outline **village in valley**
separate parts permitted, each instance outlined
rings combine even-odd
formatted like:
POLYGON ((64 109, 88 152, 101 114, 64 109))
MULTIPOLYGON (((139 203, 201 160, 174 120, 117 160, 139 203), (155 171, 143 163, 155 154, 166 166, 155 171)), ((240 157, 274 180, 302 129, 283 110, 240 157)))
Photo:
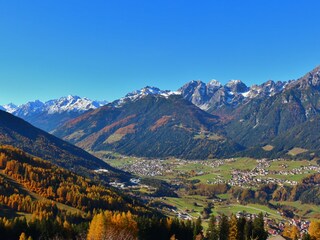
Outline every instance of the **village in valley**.
POLYGON ((308 231, 310 223, 310 219, 317 215, 320 209, 314 205, 306 205, 303 210, 298 208, 300 202, 286 202, 289 206, 300 210, 291 216, 287 215, 283 212, 273 208, 259 204, 242 204, 236 199, 231 200, 230 194, 217 194, 211 197, 191 194, 186 190, 187 186, 201 184, 204 186, 211 186, 223 184, 233 187, 238 187, 250 189, 256 189, 261 186, 269 184, 276 184, 280 186, 294 186, 305 177, 315 173, 320 173, 320 167, 316 161, 298 160, 288 160, 281 158, 271 160, 267 159, 238 158, 222 159, 197 160, 167 159, 147 159, 122 156, 112 159, 105 159, 108 163, 125 171, 132 173, 135 177, 130 180, 130 184, 126 184, 119 182, 111 182, 110 184, 115 187, 125 189, 139 195, 141 199, 156 207, 169 216, 177 217, 184 220, 202 217, 205 225, 207 220, 204 216, 204 209, 210 206, 209 213, 215 215, 219 221, 220 214, 235 214, 237 218, 244 217, 247 219, 254 219, 260 212, 264 213, 264 218, 265 224, 270 235, 275 235, 280 234, 284 231, 286 226, 293 226, 302 234, 308 231), (156 187, 144 182, 144 178, 151 179, 155 179, 166 182, 172 186, 173 192, 177 195, 171 197, 155 196, 156 187))
POLYGON ((124 157, 123 159, 111 160, 107 161, 111 164, 117 161, 116 166, 123 170, 142 177, 153 177, 166 180, 173 184, 177 184, 183 179, 198 179, 202 182, 208 184, 214 184, 225 183, 232 186, 249 187, 255 187, 264 184, 272 183, 288 185, 296 185, 300 179, 310 174, 320 172, 320 167, 315 161, 293 161, 282 159, 260 159, 256 160, 248 158, 238 159, 233 158, 220 160, 195 160, 191 161, 178 159, 169 159, 165 160, 157 159, 145 159, 130 157, 124 157), (244 160, 243 165, 241 160, 244 160), (250 165, 247 164, 249 161, 250 165))

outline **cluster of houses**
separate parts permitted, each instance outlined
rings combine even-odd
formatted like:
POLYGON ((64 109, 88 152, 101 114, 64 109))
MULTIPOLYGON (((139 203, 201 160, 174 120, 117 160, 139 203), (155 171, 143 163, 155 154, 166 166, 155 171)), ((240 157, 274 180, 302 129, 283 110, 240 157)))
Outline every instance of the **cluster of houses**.
MULTIPOLYGON (((299 182, 292 180, 284 179, 280 178, 268 177, 270 175, 280 175, 285 176, 292 175, 298 175, 316 172, 320 172, 320 166, 314 165, 303 166, 289 170, 268 170, 272 162, 283 161, 283 159, 275 159, 271 160, 263 159, 259 159, 257 162, 257 166, 250 170, 242 170, 236 169, 232 170, 231 175, 231 179, 227 180, 223 179, 220 175, 215 178, 207 181, 208 184, 212 184, 227 183, 232 186, 251 187, 256 186, 260 184, 266 184, 273 183, 278 184, 295 185, 299 182)), ((288 165, 282 163, 281 168, 288 168, 288 165)))
POLYGON ((265 220, 265 225, 268 230, 269 235, 271 235, 275 236, 280 235, 284 232, 286 225, 292 226, 296 226, 301 236, 309 231, 308 230, 308 229, 310 225, 310 221, 306 220, 296 219, 289 219, 285 221, 277 221, 273 219, 267 218, 265 220))
POLYGON ((163 160, 157 159, 143 160, 145 159, 140 159, 136 161, 135 161, 131 164, 125 165, 121 167, 122 170, 133 173, 137 175, 144 176, 148 176, 152 177, 157 176, 161 176, 172 171, 172 165, 163 160))

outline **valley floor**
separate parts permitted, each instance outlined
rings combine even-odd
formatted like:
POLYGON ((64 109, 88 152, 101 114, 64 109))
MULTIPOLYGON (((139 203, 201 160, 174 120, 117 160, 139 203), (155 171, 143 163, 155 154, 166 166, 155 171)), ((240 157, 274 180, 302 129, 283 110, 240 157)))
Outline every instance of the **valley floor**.
MULTIPOLYGON (((190 191, 190 186, 213 186, 219 184, 227 184, 232 188, 257 189, 262 185, 273 184, 286 187, 286 186, 293 187, 299 183, 302 179, 315 173, 320 173, 320 167, 316 161, 301 160, 297 161, 282 159, 275 159, 271 160, 263 159, 242 158, 218 159, 189 161, 178 159, 145 159, 115 155, 115 159, 105 159, 106 162, 113 166, 132 173, 136 176, 136 184, 132 186, 122 186, 122 188, 126 188, 131 190, 153 205, 158 207, 166 214, 170 216, 176 216, 182 219, 195 219, 200 216, 204 217, 204 226, 206 227, 206 217, 204 213, 206 211, 217 216, 223 214, 251 214, 256 215, 262 211, 269 220, 270 226, 276 225, 277 228, 287 222, 291 222, 298 218, 304 223, 310 220, 319 218, 320 214, 320 206, 312 204, 302 204, 298 201, 271 201, 267 204, 251 203, 243 203, 233 197, 230 193, 216 194, 209 196, 190 191), (154 179, 164 181, 175 189, 176 196, 169 197, 155 196, 154 194, 155 188, 142 179, 154 179), (294 212, 294 217, 287 216, 282 212, 278 210, 277 206, 288 207, 294 212)), ((99 157, 104 156, 101 152, 99 157)))

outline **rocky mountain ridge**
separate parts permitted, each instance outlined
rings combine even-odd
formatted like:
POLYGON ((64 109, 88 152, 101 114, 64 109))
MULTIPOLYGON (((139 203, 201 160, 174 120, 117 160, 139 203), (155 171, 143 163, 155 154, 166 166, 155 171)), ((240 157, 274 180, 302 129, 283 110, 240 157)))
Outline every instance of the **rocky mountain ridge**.
POLYGON ((69 120, 82 114, 83 112, 100 107, 106 104, 108 101, 94 101, 87 98, 83 98, 76 96, 69 95, 69 96, 59 98, 43 102, 39 100, 32 101, 18 106, 14 104, 8 104, 0 106, 0 110, 6 111, 29 122, 35 126, 49 132, 69 120))

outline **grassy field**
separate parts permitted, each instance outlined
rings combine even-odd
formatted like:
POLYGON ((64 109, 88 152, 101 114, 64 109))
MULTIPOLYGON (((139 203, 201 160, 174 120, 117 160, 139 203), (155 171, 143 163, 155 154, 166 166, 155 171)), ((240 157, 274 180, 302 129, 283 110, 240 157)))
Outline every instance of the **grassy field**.
POLYGON ((185 196, 181 198, 176 198, 168 197, 163 201, 166 203, 176 207, 181 211, 188 211, 190 215, 196 218, 200 216, 200 213, 206 205, 205 197, 194 195, 192 196, 185 196))
POLYGON ((109 136, 104 143, 109 143, 109 144, 119 141, 123 138, 124 134, 113 134, 109 136))
POLYGON ((279 179, 287 180, 291 181, 295 181, 299 182, 300 181, 304 178, 313 173, 315 173, 315 171, 310 171, 309 173, 293 175, 287 175, 275 174, 271 174, 267 176, 269 177, 279 179))
MULTIPOLYGON (((296 214, 297 214, 301 217, 307 219, 312 219, 319 220, 320 216, 320 206, 318 206, 310 204, 303 204, 299 201, 292 202, 288 201, 284 201, 279 203, 282 205, 291 206, 295 208, 296 208, 296 214)), ((270 201, 272 202, 270 203, 276 204, 279 202, 270 201)))
POLYGON ((270 145, 266 145, 261 148, 266 151, 270 151, 273 150, 274 146, 270 145))
MULTIPOLYGON (((239 212, 244 212, 253 214, 257 214, 261 212, 268 213, 271 217, 275 219, 282 220, 282 216, 275 210, 271 209, 266 206, 258 204, 251 204, 243 205, 235 203, 219 203, 214 205, 212 209, 212 214, 217 215, 225 214, 226 215, 235 214, 239 212)), ((173 206, 177 207, 178 210, 183 211, 187 211, 192 217, 196 218, 201 215, 201 211, 203 211, 203 208, 207 205, 208 201, 207 199, 201 196, 184 196, 180 198, 167 198, 163 201, 173 206)))
POLYGON ((208 183, 206 182, 211 181, 221 175, 217 174, 218 173, 209 173, 211 174, 206 174, 199 176, 194 176, 196 177, 189 178, 189 180, 193 180, 197 179, 200 180, 201 183, 208 183))
MULTIPOLYGON (((170 173, 154 177, 156 178, 170 182, 178 179, 185 183, 191 180, 199 180, 200 183, 207 184, 219 180, 223 180, 227 181, 231 179, 232 175, 232 171, 236 170, 251 171, 258 165, 257 159, 247 158, 237 158, 224 161, 219 165, 211 164, 216 160, 192 161, 181 161, 177 159, 169 159, 162 162, 169 165, 175 170, 170 173), (201 173, 200 175, 194 175, 201 173)), ((275 174, 271 171, 284 171, 288 172, 294 169, 300 169, 312 165, 317 166, 316 161, 302 160, 279 160, 270 162, 270 166, 266 168, 270 173, 265 176, 258 176, 261 178, 273 178, 283 180, 296 181, 298 182, 309 175, 315 173, 315 171, 309 170, 304 171, 300 174, 290 174, 286 175, 282 174, 275 174)), ((263 205, 253 204, 243 205, 239 204, 234 200, 230 200, 230 194, 221 194, 217 196, 224 200, 222 203, 216 203, 212 211, 215 214, 230 214, 244 211, 249 213, 256 214, 262 212, 267 212, 272 218, 280 220, 283 218, 275 210, 263 205)), ((179 198, 165 198, 164 202, 176 207, 181 211, 186 211, 196 219, 201 213, 210 200, 202 196, 192 195, 188 195, 183 188, 178 190, 179 198)), ((306 218, 320 218, 320 207, 308 204, 301 205, 299 202, 276 202, 278 203, 295 207, 299 216, 306 218)), ((136 158, 122 158, 120 159, 108 160, 107 162, 116 167, 134 163, 140 159, 136 158)), ((268 145, 266 148, 270 149, 268 145)))
POLYGON ((306 160, 284 160, 280 161, 277 161, 271 162, 271 164, 269 168, 269 170, 291 170, 297 168, 303 167, 304 166, 313 165, 317 165, 315 161, 313 159, 312 161, 306 160))
POLYGON ((288 150, 288 155, 295 156, 302 153, 306 152, 309 150, 302 148, 296 147, 294 148, 289 151, 288 150))
MULTIPOLYGON (((105 159, 105 163, 106 162, 112 166, 118 168, 126 165, 133 164, 136 160, 137 162, 137 159, 133 157, 128 157, 124 158, 120 158, 110 159, 105 159)), ((99 155, 96 154, 96 156, 97 156, 101 155, 100 156, 104 154, 108 154, 103 152, 102 153, 101 151, 99 155)))
POLYGON ((241 205, 239 204, 229 204, 227 205, 218 205, 213 208, 213 214, 218 215, 224 214, 226 215, 235 214, 238 212, 244 212, 254 214, 258 214, 262 212, 264 213, 268 213, 272 218, 280 220, 282 219, 281 215, 274 210, 267 207, 267 206, 256 204, 241 205))

